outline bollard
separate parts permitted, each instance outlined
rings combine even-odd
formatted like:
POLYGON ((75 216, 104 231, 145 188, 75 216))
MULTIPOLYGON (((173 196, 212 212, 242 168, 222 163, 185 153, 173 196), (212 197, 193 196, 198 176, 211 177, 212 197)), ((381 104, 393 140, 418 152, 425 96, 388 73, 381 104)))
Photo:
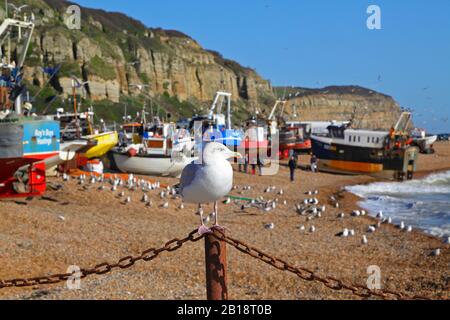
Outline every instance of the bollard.
MULTIPOLYGON (((207 295, 207 299, 215 301, 224 300, 228 300, 227 281, 227 260, 226 243, 217 239, 213 234, 210 234, 205 237, 205 254, 206 276, 207 295)), ((213 232, 217 232, 214 229, 213 232)))

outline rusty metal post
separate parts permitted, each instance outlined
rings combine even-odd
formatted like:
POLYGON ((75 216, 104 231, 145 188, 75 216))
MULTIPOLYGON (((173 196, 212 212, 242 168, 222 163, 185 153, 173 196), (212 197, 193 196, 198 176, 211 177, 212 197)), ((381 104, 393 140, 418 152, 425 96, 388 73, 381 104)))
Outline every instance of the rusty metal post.
POLYGON ((213 234, 210 234, 205 237, 205 254, 206 276, 207 295, 207 299, 215 301, 224 300, 228 300, 227 281, 227 258, 226 243, 217 239, 213 234))

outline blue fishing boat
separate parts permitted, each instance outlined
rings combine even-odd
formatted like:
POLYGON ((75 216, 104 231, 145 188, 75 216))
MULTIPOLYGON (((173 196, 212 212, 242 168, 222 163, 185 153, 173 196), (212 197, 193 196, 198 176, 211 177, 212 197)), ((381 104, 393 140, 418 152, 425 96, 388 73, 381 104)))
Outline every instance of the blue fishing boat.
POLYGON ((10 35, 23 34, 15 43, 22 50, 17 55, 17 61, 11 61, 9 56, 5 58, 0 66, 1 70, 0 93, 0 197, 19 197, 42 194, 46 188, 45 181, 46 161, 55 157, 59 157, 60 149, 60 131, 59 122, 40 117, 31 116, 32 105, 28 102, 23 105, 22 93, 25 92, 25 87, 22 83, 22 74, 23 66, 34 28, 34 22, 30 19, 21 20, 6 18, 0 26, 0 45, 4 46, 5 40, 11 42, 10 35), (25 42, 19 44, 19 39, 25 42))
POLYGON ((216 142, 224 144, 230 149, 235 150, 242 145, 244 136, 243 130, 236 129, 232 128, 231 111, 231 94, 226 92, 222 92, 218 91, 216 95, 208 115, 204 116, 197 116, 192 119, 189 126, 191 132, 194 132, 194 136, 197 144, 201 142, 204 144, 210 142, 216 142), (226 115, 223 113, 224 105, 226 105, 226 115), (201 137, 199 134, 201 131, 201 137))

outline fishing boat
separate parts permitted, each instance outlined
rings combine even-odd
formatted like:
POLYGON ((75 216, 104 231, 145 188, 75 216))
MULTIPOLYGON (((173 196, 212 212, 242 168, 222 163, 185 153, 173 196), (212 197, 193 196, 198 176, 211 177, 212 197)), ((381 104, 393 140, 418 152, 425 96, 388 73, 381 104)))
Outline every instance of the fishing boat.
POLYGON ((277 100, 268 118, 268 123, 273 135, 277 131, 279 139, 279 155, 280 159, 287 158, 292 154, 309 153, 311 149, 310 130, 309 126, 300 122, 286 121, 284 114, 287 102, 286 100, 277 100), (281 105, 281 110, 277 116, 276 112, 281 105))
POLYGON ((311 132, 311 125, 309 124, 298 122, 291 121, 286 123, 288 130, 293 132, 295 136, 296 142, 295 140, 295 145, 293 149, 296 154, 307 154, 311 152, 312 148, 311 139, 310 140, 311 132))
POLYGON ((198 142, 202 141, 203 143, 214 142, 221 143, 233 150, 237 150, 241 145, 243 141, 243 136, 244 134, 242 130, 232 128, 231 99, 232 95, 230 93, 218 91, 214 99, 208 115, 204 116, 199 116, 193 117, 190 123, 189 128, 191 134, 198 142), (226 105, 226 115, 223 113, 224 105, 226 105), (199 136, 199 130, 201 130, 201 136, 199 136))
POLYGON ((269 148, 268 131, 266 122, 254 116, 247 120, 244 127, 244 131, 245 131, 243 140, 239 148, 240 150, 244 150, 245 154, 263 155, 266 156, 269 148))
POLYGON ((40 117, 30 116, 32 105, 28 102, 23 106, 22 92, 26 90, 21 80, 22 76, 21 71, 24 64, 34 28, 34 22, 30 19, 21 20, 6 18, 0 26, 0 44, 3 49, 6 39, 10 43, 15 40, 18 48, 17 57, 17 64, 11 60, 10 54, 2 58, 2 75, 9 74, 11 79, 9 86, 2 85, 1 89, 0 124, 0 198, 30 197, 43 194, 46 189, 46 162, 55 159, 59 159, 60 151, 59 122, 40 117), (19 35, 16 40, 11 39, 11 35, 19 35))
POLYGON ((385 171, 393 171, 398 179, 402 179, 407 175, 411 179, 416 165, 418 154, 418 148, 410 146, 410 140, 406 131, 411 119, 411 113, 403 113, 396 125, 392 128, 390 132, 367 130, 350 129, 350 125, 345 126, 329 125, 327 134, 317 135, 311 135, 313 153, 319 160, 319 170, 330 172, 348 174, 361 174, 376 175, 385 171))
POLYGON ((178 177, 186 166, 198 158, 194 156, 194 144, 188 131, 183 129, 177 129, 175 124, 161 122, 156 116, 151 123, 143 125, 143 134, 141 138, 141 143, 127 145, 114 148, 110 153, 110 157, 113 167, 124 173, 130 173, 148 175, 178 177))
POLYGON ((101 130, 97 129, 93 127, 95 112, 90 108, 85 112, 65 112, 63 108, 58 108, 56 115, 51 116, 55 119, 59 121, 61 126, 61 141, 64 143, 79 143, 82 141, 87 141, 87 145, 90 148, 84 148, 82 154, 81 153, 82 158, 91 159, 101 158, 105 155, 114 147, 118 144, 119 139, 116 131, 101 130))
POLYGON ((431 154, 435 152, 433 147, 437 140, 438 140, 438 136, 436 135, 431 135, 427 134, 425 129, 420 129, 416 128, 411 132, 411 136, 413 140, 413 144, 420 148, 420 152, 427 154, 431 154))

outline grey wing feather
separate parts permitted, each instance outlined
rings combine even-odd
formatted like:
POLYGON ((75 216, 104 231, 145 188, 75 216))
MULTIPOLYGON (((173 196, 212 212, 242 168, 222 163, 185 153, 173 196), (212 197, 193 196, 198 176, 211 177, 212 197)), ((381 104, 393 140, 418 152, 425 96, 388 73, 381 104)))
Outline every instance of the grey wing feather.
POLYGON ((196 173, 199 167, 197 164, 192 163, 187 166, 184 169, 181 176, 180 183, 180 189, 182 195, 182 193, 184 188, 188 187, 192 182, 195 179, 196 173))

